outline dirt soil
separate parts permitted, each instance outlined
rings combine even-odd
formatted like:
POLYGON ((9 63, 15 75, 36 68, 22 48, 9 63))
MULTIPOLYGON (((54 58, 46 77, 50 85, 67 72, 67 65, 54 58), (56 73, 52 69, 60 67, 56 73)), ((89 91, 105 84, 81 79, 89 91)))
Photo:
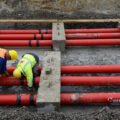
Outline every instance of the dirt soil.
MULTIPOLYGON (((0 106, 0 119, 5 120, 7 119, 12 120, 22 120, 20 119, 27 120, 38 120, 36 119, 45 120, 96 120, 119 120, 120 109, 118 105, 113 106, 109 105, 62 105, 60 111, 58 112, 41 112, 39 108, 36 108, 36 106, 26 106, 28 107, 22 106, 0 106)), ((62 54, 62 65, 103 65, 120 64, 120 50, 119 46, 90 46, 88 47, 67 47, 65 53, 62 54)), ((66 87, 64 85, 61 89, 62 92, 114 92, 120 92, 120 87, 118 86, 82 86, 72 87, 70 86, 66 87)), ((21 24, 0 24, 0 29, 39 29, 39 25, 42 28, 51 28, 51 24, 21 24)), ((116 27, 117 23, 83 23, 81 24, 65 24, 65 28, 95 28, 105 28, 116 27)), ((45 50, 52 50, 49 48, 44 49, 32 48, 24 48, 26 49, 20 48, 14 48, 18 51, 19 55, 18 59, 20 59, 23 54, 29 51, 33 52, 39 55, 40 60, 40 64, 42 64, 43 56, 45 50)), ((19 87, 15 86, 11 87, 2 87, 1 85, 0 90, 0 94, 7 94, 30 93, 25 89, 26 88, 21 86, 19 87)), ((109 75, 110 76, 119 76, 120 74, 88 74, 85 76, 101 76, 99 75, 105 76, 109 75)), ((102 15, 96 17, 95 15, 93 16, 89 14, 88 18, 113 18, 111 17, 116 18, 118 17, 113 15, 113 16, 106 17, 102 15)), ((8 62, 8 66, 12 66, 16 65, 16 63, 8 62)), ((35 94, 38 90, 34 88, 34 92, 35 94)), ((83 74, 79 74, 79 76, 83 76, 83 74)), ((10 48, 6 47, 8 48, 6 49, 12 49, 10 48)), ((80 16, 84 16, 84 13, 83 15, 80 16)))

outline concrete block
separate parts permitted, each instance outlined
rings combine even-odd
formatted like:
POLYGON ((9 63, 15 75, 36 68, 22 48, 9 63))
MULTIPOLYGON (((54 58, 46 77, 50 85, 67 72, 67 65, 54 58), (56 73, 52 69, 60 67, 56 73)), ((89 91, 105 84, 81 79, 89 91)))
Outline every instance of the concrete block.
POLYGON ((52 34, 53 46, 53 50, 58 51, 62 51, 62 53, 65 49, 66 38, 65 33, 64 27, 64 23, 53 23, 52 26, 52 34))
POLYGON ((59 52, 47 51, 46 53, 45 51, 44 57, 45 55, 42 67, 41 75, 40 76, 40 80, 37 96, 37 103, 38 107, 45 107, 51 105, 55 107, 55 109, 58 109, 60 105, 60 94, 61 90, 60 92, 61 84, 60 80, 61 74, 61 53, 59 52))

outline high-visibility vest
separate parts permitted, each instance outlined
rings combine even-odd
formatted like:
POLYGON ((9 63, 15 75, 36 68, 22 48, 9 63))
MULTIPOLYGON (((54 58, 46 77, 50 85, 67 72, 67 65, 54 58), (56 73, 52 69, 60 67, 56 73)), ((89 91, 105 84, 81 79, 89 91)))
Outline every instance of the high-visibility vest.
POLYGON ((34 57, 35 56, 33 56, 29 54, 25 54, 22 59, 21 58, 17 66, 17 67, 27 79, 28 86, 31 87, 33 84, 33 74, 32 69, 36 64, 37 63, 34 57))

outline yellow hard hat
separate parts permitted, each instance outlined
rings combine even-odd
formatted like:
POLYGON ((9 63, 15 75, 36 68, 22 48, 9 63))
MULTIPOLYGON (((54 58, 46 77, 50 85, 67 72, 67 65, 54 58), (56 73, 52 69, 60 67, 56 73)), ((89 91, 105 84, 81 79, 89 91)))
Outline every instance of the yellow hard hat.
POLYGON ((15 50, 9 50, 9 55, 11 56, 11 60, 14 61, 16 58, 17 60, 18 54, 15 50))
POLYGON ((21 72, 17 67, 13 72, 13 76, 16 78, 21 78, 21 72))

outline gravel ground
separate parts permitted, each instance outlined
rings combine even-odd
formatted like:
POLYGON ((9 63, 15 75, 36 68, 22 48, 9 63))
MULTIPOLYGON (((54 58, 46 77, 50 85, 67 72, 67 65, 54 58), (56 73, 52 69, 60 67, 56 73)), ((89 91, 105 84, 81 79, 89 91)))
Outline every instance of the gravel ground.
POLYGON ((8 112, 8 110, 0 110, 0 112, 1 120, 22 120, 20 119, 25 120, 39 120, 37 119, 44 120, 119 120, 120 118, 119 113, 120 115, 120 112, 118 111, 112 110, 108 107, 103 107, 102 109, 95 111, 88 112, 84 113, 79 112, 69 113, 64 114, 63 112, 52 112, 48 113, 38 112, 33 112, 29 111, 27 107, 23 106, 25 107, 17 108, 15 110, 11 110, 11 108, 8 112))

